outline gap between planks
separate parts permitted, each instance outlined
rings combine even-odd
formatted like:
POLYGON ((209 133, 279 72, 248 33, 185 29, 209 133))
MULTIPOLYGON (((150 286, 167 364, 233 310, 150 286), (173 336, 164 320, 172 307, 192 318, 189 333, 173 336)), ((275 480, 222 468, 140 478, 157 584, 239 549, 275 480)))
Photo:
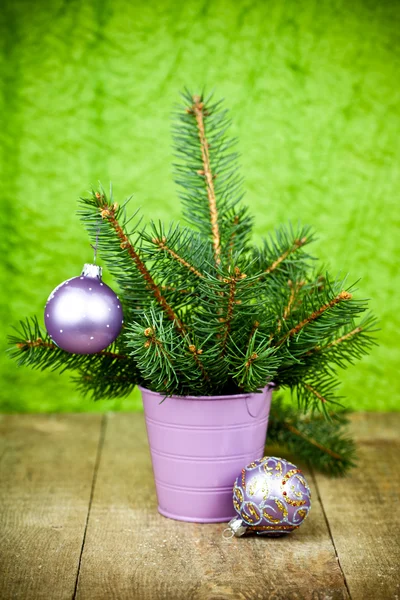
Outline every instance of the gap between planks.
POLYGON ((96 458, 94 468, 87 514, 80 553, 73 595, 71 600, 75 600, 77 592, 83 554, 85 545, 86 537, 90 516, 98 472, 100 464, 107 426, 107 413, 104 413, 101 420, 99 440, 96 454, 96 458))

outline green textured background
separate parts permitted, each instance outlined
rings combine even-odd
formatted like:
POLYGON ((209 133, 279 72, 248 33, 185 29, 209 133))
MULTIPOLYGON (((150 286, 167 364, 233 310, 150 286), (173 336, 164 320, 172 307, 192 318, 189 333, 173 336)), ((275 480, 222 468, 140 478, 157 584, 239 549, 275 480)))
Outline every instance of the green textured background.
POLYGON ((54 1, 3 0, 0 7, 1 81, 0 133, 1 147, 1 367, 0 410, 43 411, 126 409, 139 407, 138 397, 94 404, 78 396, 66 376, 19 369, 4 356, 5 338, 12 324, 24 315, 41 314, 49 292, 63 279, 79 274, 82 264, 93 257, 85 234, 75 215, 76 200, 92 183, 113 181, 117 200, 134 193, 132 208, 140 206, 146 218, 179 219, 179 207, 171 173, 170 112, 182 87, 215 89, 218 96, 225 97, 234 118, 233 133, 239 137, 248 202, 256 215, 256 236, 262 235, 279 223, 299 219, 313 225, 320 236, 314 250, 334 272, 350 272, 352 280, 361 277, 359 295, 371 298, 371 306, 381 319, 380 345, 370 356, 344 373, 344 390, 353 408, 375 410, 399 409, 399 307, 398 303, 400 118, 399 61, 400 2, 364 0, 284 1, 126 2, 119 0, 54 1))

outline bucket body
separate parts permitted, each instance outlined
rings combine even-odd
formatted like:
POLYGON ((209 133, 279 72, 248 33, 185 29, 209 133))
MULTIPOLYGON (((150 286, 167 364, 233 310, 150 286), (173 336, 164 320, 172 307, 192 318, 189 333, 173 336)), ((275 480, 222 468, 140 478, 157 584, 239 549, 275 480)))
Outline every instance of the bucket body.
POLYGON ((169 518, 186 521, 211 523, 228 521, 236 515, 233 505, 232 496, 233 485, 237 476, 246 465, 255 460, 263 457, 272 391, 272 386, 267 386, 262 392, 227 396, 178 396, 168 397, 162 402, 164 396, 140 387, 157 493, 159 513, 169 518))

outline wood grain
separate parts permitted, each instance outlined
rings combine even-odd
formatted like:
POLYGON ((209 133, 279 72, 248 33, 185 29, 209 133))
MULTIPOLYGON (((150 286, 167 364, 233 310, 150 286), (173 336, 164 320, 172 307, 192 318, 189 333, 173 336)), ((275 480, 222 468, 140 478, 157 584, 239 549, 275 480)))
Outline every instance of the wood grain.
MULTIPOLYGON (((400 597, 398 569, 400 563, 398 502, 400 495, 400 449, 399 444, 400 414, 355 414, 352 418, 353 433, 359 444, 360 465, 347 478, 334 480, 305 470, 313 491, 313 507, 309 518, 299 530, 285 538, 271 539, 253 537, 225 540, 221 537, 225 524, 205 525, 176 522, 158 515, 143 415, 118 413, 102 417, 98 415, 18 415, 0 416, 0 599, 100 599, 181 600, 229 599, 314 600, 348 598, 355 600, 394 600, 400 597)), ((269 453, 277 454, 276 448, 269 448, 269 453)))
POLYGON ((10 415, 0 416, 0 599, 5 600, 13 598, 30 599, 71 599, 73 595, 87 516, 95 463, 99 442, 101 415, 10 415))
POLYGON ((334 481, 319 474, 315 476, 329 526, 352 600, 398 600, 400 596, 400 579, 399 575, 400 561, 400 514, 399 510, 400 490, 400 413, 385 414, 357 413, 352 416, 352 428, 359 448, 359 465, 348 477, 334 481))
POLYGON ((209 525, 184 523, 166 519, 158 514, 149 453, 142 414, 117 414, 109 415, 101 461, 91 508, 76 597, 82 600, 91 599, 190 600, 217 599, 270 600, 303 599, 342 599, 348 596, 319 501, 314 495, 313 506, 309 519, 298 531, 286 538, 264 538, 256 537, 226 540, 221 537, 225 524, 209 525))

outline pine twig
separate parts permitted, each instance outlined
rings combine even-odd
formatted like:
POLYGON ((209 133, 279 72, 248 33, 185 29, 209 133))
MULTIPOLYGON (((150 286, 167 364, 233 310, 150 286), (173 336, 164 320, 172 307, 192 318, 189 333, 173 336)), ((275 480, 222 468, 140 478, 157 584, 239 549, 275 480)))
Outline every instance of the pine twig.
POLYGON ((228 306, 227 307, 226 317, 223 321, 224 325, 224 332, 222 340, 222 355, 224 355, 228 338, 230 331, 232 322, 235 303, 235 297, 237 285, 238 282, 246 277, 245 273, 241 273, 238 267, 235 267, 235 274, 228 278, 224 278, 223 282, 229 284, 228 306))
POLYGON ((315 389, 314 387, 307 383, 303 383, 304 387, 309 391, 317 398, 323 403, 325 403, 327 402, 326 398, 315 389))
POLYGON ((286 321, 290 315, 293 309, 297 293, 305 283, 304 281, 301 281, 293 283, 289 278, 288 283, 291 290, 288 302, 284 309, 282 317, 278 322, 277 333, 280 333, 282 326, 282 321, 286 321))
POLYGON ((190 271, 196 275, 200 278, 204 277, 202 273, 201 273, 187 261, 184 259, 176 252, 167 245, 167 237, 161 238, 152 238, 152 242, 156 245, 163 251, 167 253, 171 256, 190 271))
MULTIPOLYGON (((26 341, 16 343, 16 347, 22 351, 27 350, 33 348, 40 348, 38 347, 46 348, 50 350, 59 350, 59 347, 55 344, 51 342, 45 342, 40 336, 34 340, 27 339, 26 341)), ((115 353, 108 351, 104 350, 97 353, 97 355, 106 356, 110 357, 114 359, 119 359, 126 360, 128 357, 125 355, 115 353)))
MULTIPOLYGON (((99 206, 100 216, 104 219, 108 221, 116 233, 120 241, 121 248, 127 251, 135 263, 137 268, 146 282, 149 288, 153 293, 156 299, 167 315, 170 320, 174 323, 177 330, 181 335, 185 335, 186 330, 184 325, 162 294, 159 287, 155 282, 143 261, 131 243, 128 237, 123 230, 116 217, 116 213, 118 206, 115 202, 111 207, 107 204, 99 206)), ((97 200, 101 200, 101 195, 96 193, 97 200)))
POLYGON ((334 340, 325 347, 327 348, 332 347, 337 345, 351 338, 355 335, 362 332, 363 330, 362 326, 358 326, 351 331, 344 335, 334 340))
POLYGON ((342 457, 338 453, 334 452, 329 448, 319 443, 311 437, 308 436, 295 427, 289 423, 285 421, 284 427, 296 436, 300 437, 307 442, 330 456, 336 460, 342 460, 342 457))
POLYGON ((365 329, 361 326, 358 326, 351 331, 343 335, 329 343, 324 346, 316 346, 312 349, 306 352, 305 356, 310 356, 317 352, 321 352, 330 348, 332 348, 352 338, 356 335, 362 332, 365 329))
POLYGON ((187 111, 195 116, 200 143, 203 166, 203 171, 200 175, 204 176, 207 188, 213 244, 214 254, 216 265, 219 266, 220 262, 220 235, 218 221, 218 214, 214 184, 214 176, 211 169, 211 165, 209 153, 209 145, 206 137, 205 130, 204 118, 207 114, 203 103, 201 97, 197 96, 193 96, 193 106, 187 111))
POLYGON ((352 296, 349 292, 345 291, 341 291, 337 296, 327 303, 315 311, 310 315, 291 329, 279 340, 278 345, 283 344, 287 339, 292 337, 295 335, 308 324, 314 321, 321 316, 324 312, 338 304, 343 301, 351 300, 352 296))
POLYGON ((193 292, 191 290, 187 289, 180 289, 172 285, 161 285, 161 289, 164 291, 171 292, 178 292, 181 294, 193 294, 193 292))
POLYGON ((191 353, 196 364, 200 371, 201 371, 203 378, 206 382, 210 381, 210 378, 199 356, 203 352, 202 350, 197 348, 194 344, 189 344, 188 348, 191 353))
POLYGON ((355 465, 355 445, 346 432, 347 419, 339 413, 333 415, 331 421, 309 413, 305 415, 299 414, 294 407, 289 406, 284 403, 282 397, 277 396, 271 409, 268 431, 268 442, 274 443, 284 446, 291 452, 314 467, 332 476, 339 476, 344 474, 355 465))
POLYGON ((260 277, 261 278, 266 275, 270 274, 278 268, 282 262, 288 258, 292 254, 307 243, 307 237, 303 237, 303 238, 295 240, 292 246, 289 248, 270 265, 263 273, 260 277))

